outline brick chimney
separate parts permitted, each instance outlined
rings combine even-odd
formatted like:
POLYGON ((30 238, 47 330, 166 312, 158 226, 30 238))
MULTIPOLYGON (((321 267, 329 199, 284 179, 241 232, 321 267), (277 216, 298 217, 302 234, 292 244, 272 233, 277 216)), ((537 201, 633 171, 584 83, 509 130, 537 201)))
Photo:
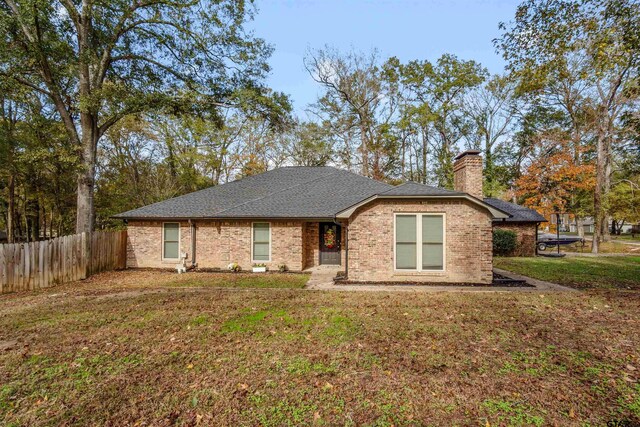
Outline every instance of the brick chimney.
POLYGON ((480 151, 474 150, 469 150, 457 155, 454 159, 454 163, 453 167, 454 173, 454 190, 461 192, 465 192, 479 199, 483 199, 483 163, 480 155, 480 151))

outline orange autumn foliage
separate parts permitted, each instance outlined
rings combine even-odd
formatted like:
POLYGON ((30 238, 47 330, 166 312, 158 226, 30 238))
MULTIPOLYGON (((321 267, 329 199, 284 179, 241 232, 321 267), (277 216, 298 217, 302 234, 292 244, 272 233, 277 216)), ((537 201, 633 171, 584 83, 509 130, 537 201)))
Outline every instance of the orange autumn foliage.
POLYGON ((523 200, 523 205, 537 210, 548 218, 555 212, 570 212, 572 200, 578 191, 594 192, 595 183, 595 166, 592 162, 578 163, 574 159, 582 157, 580 151, 576 157, 575 148, 566 141, 554 141, 554 145, 541 155, 535 157, 526 169, 524 173, 516 182, 516 195, 523 200))

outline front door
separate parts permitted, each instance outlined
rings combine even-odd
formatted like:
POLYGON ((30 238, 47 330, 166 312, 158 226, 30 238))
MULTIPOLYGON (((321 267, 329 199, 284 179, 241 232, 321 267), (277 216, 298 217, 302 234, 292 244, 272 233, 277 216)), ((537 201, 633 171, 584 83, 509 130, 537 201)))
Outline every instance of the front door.
POLYGON ((320 239, 320 265, 341 265, 341 226, 334 223, 319 223, 320 231, 319 235, 320 239))

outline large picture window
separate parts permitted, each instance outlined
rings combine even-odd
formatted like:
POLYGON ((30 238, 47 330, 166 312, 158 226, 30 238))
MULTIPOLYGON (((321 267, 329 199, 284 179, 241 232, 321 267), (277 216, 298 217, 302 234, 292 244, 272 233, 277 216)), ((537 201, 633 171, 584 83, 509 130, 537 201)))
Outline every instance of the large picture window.
POLYGON ((444 214, 396 214, 395 219, 395 269, 400 270, 429 271, 440 271, 444 270, 445 249, 444 244, 444 214))
POLYGON ((270 225, 269 223, 253 223, 252 238, 252 261, 270 261, 270 242, 271 238, 270 225))
POLYGON ((179 223, 163 223, 163 259, 179 259, 179 248, 180 228, 179 223))

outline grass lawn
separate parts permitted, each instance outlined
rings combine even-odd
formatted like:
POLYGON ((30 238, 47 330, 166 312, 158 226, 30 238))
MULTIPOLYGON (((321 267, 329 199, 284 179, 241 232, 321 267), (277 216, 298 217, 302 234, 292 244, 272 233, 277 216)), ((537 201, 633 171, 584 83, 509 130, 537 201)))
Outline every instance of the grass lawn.
MULTIPOLYGON (((627 233, 619 235, 611 235, 612 240, 628 241, 638 243, 640 243, 640 235, 638 234, 632 235, 627 233)), ((573 236, 577 236, 577 232, 560 232, 561 235, 573 236)), ((585 237, 589 239, 593 237, 593 233, 585 233, 585 237)))
POLYGON ((535 278, 583 289, 591 288, 596 289, 629 289, 640 290, 640 256, 582 257, 568 257, 556 259, 542 257, 520 258, 516 257, 508 258, 494 257, 494 266, 503 269, 535 278))
POLYGON ((188 287, 192 286, 217 287, 236 287, 259 288, 303 288, 310 278, 310 274, 277 273, 201 273, 198 272, 180 275, 176 275, 172 273, 170 278, 164 284, 167 286, 188 287))
POLYGON ((153 286, 168 279, 162 274, 130 271, 95 276, 82 284, 64 285, 44 292, 0 296, 0 425, 367 425, 376 426, 469 425, 595 426, 613 422, 640 423, 640 293, 420 293, 324 292, 289 289, 194 289, 153 286))
POLYGON ((638 234, 633 235, 629 234, 623 234, 619 235, 612 235, 612 239, 616 240, 625 241, 629 241, 637 243, 640 243, 640 235, 638 234))
MULTIPOLYGON (((132 288, 139 289, 165 287, 223 287, 246 288, 303 288, 310 278, 310 274, 288 273, 256 273, 242 272, 238 273, 224 272, 190 272, 183 274, 177 274, 172 271, 144 270, 127 270, 129 280, 121 280, 119 273, 110 273, 100 275, 98 280, 94 278, 84 281, 80 287, 98 291, 103 290, 107 292, 132 288)), ((79 288, 74 284, 74 289, 79 288)))
MULTIPOLYGON (((640 246, 633 244, 636 243, 640 243, 640 237, 636 235, 634 239, 629 235, 623 235, 619 236, 612 236, 612 240, 609 242, 601 242, 599 248, 600 253, 633 253, 640 255, 640 246)), ((561 252, 583 252, 587 253, 591 252, 592 243, 590 239, 592 238, 592 234, 587 234, 585 244, 577 243, 561 246, 561 252)), ((546 249, 547 253, 556 251, 556 247, 550 247, 546 249)), ((561 233, 561 235, 568 236, 577 236, 577 233, 561 233)))
MULTIPOLYGON (((635 253, 640 255, 640 246, 626 244, 619 241, 612 241, 610 242, 602 242, 599 246, 599 252, 605 254, 622 254, 635 253)), ((591 251, 592 241, 586 241, 584 247, 581 242, 567 245, 562 245, 560 249, 563 252, 575 252, 590 253, 591 251)), ((557 251, 556 247, 549 247, 546 251, 547 253, 557 251)))

